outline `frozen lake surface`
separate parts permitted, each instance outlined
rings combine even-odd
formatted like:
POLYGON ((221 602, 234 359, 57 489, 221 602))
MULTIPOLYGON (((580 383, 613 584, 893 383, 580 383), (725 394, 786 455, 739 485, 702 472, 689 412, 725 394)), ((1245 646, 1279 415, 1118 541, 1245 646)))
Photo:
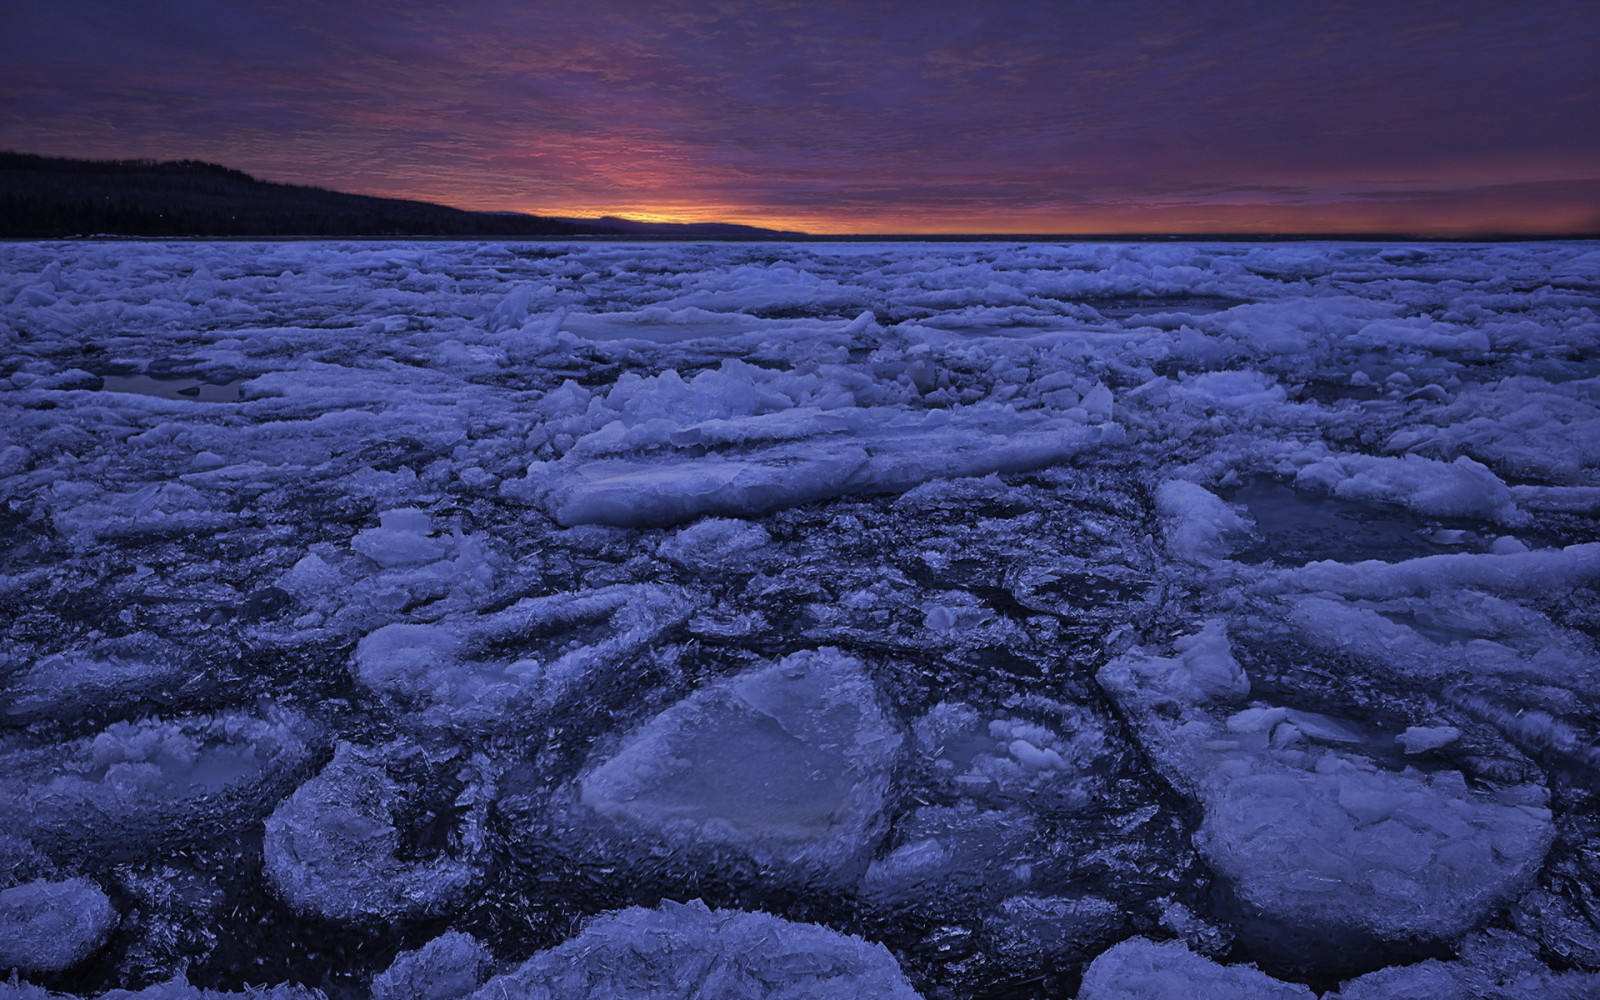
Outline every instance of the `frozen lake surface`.
POLYGON ((67 242, 0 244, 0 1000, 149 988, 141 1000, 269 995, 429 1000, 472 998, 1489 998, 1600 997, 1600 249, 1594 244, 804 244, 67 242))

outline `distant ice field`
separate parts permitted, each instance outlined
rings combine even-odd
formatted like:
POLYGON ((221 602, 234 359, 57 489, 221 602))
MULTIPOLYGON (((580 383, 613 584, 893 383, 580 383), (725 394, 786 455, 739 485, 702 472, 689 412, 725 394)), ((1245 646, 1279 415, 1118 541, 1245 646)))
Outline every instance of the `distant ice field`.
POLYGON ((0 1000, 137 990, 141 1000, 339 998, 1065 998, 1594 999, 1600 987, 1600 244, 66 242, 0 245, 0 1000))

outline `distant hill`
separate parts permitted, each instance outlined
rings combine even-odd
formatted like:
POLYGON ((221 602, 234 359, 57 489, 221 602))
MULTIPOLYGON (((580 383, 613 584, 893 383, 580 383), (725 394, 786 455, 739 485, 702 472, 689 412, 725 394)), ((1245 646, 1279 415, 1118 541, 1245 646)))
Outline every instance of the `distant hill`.
POLYGON ((594 218, 575 218, 555 217, 555 221, 600 228, 614 233, 626 235, 661 236, 685 235, 709 238, 752 239, 802 237, 808 235, 801 232, 772 230, 732 223, 658 223, 637 221, 611 216, 594 218))
POLYGON ((58 237, 102 234, 152 236, 418 236, 519 237, 603 235, 753 239, 798 235, 736 225, 639 223, 621 219, 578 220, 509 213, 472 212, 424 202, 349 194, 316 187, 262 182, 240 171, 201 161, 106 160, 93 161, 0 151, 0 237, 58 237))

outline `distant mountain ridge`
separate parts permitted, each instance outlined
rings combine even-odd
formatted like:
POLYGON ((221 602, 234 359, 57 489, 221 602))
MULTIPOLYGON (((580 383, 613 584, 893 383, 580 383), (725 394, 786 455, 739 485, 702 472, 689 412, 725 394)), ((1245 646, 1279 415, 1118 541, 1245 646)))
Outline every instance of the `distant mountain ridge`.
POLYGON ((463 237, 632 236, 756 239, 803 235, 730 224, 645 223, 622 219, 566 219, 512 213, 472 212, 425 202, 344 193, 316 187, 262 181, 235 169, 203 161, 87 160, 0 151, 0 237, 56 238, 79 235, 196 236, 459 236, 463 237))

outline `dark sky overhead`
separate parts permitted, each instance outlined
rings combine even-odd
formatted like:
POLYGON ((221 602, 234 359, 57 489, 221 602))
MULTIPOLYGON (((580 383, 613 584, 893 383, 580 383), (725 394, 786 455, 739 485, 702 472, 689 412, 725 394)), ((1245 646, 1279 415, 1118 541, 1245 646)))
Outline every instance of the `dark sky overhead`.
POLYGON ((482 209, 688 221, 723 220, 823 232, 1413 231, 1436 234, 1600 230, 1600 4, 1589 0, 1414 2, 1399 0, 1084 2, 1017 0, 798 2, 413 0, 0 0, 0 148, 65 156, 212 160, 270 179, 482 209))

